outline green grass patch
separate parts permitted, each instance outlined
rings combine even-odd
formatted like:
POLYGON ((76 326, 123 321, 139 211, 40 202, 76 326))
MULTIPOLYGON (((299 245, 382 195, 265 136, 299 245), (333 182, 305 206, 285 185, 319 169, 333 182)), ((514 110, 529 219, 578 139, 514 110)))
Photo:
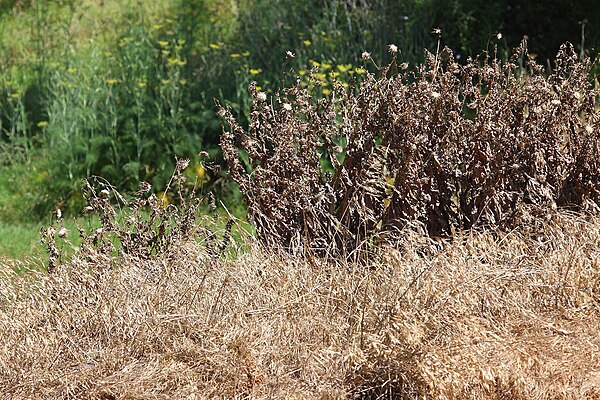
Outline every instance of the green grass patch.
MULTIPOLYGON (((41 241, 40 229, 46 228, 50 225, 49 221, 36 223, 32 222, 26 222, 22 223, 14 222, 7 222, 0 220, 0 260, 19 260, 24 262, 28 266, 39 266, 45 264, 47 257, 45 246, 41 241)), ((78 233, 79 226, 88 231, 95 229, 100 225, 98 217, 93 216, 85 218, 84 217, 63 219, 61 224, 54 224, 55 229, 59 226, 67 229, 68 233, 65 238, 57 241, 57 246, 63 257, 70 257, 81 243, 81 239, 78 233)))

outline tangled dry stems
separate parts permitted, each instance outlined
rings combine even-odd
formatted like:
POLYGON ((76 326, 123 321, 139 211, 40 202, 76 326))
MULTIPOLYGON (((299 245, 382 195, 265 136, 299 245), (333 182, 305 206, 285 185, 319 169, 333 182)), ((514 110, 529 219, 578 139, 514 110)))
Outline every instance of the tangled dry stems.
POLYGON ((233 261, 209 255, 205 243, 180 238, 161 253, 142 258, 127 255, 115 259, 97 252, 56 267, 52 274, 36 272, 18 275, 6 266, 0 275, 0 336, 0 392, 5 399, 44 398, 120 399, 147 398, 288 398, 593 399, 600 398, 600 338, 596 329, 600 324, 600 219, 558 213, 537 226, 505 233, 495 230, 462 233, 452 240, 432 241, 423 231, 407 230, 402 241, 373 255, 368 267, 343 261, 293 257, 255 249, 233 261))
POLYGON ((511 229, 528 221, 523 219, 524 206, 537 206, 537 217, 557 207, 578 210, 598 209, 600 202, 600 115, 595 107, 597 94, 590 81, 592 63, 588 60, 580 61, 569 43, 565 44, 557 56, 554 69, 549 73, 530 59, 524 42, 505 63, 486 54, 463 65, 456 63, 452 52, 447 48, 435 54, 426 52, 426 63, 411 69, 396 65, 396 60, 355 87, 345 88, 338 82, 331 97, 317 100, 300 83, 284 90, 269 103, 251 85, 254 101, 248 129, 242 128, 229 109, 219 108, 229 127, 223 131, 221 144, 231 177, 238 183, 249 205, 250 215, 263 242, 271 246, 296 248, 300 245, 338 255, 346 255, 373 237, 394 232, 413 220, 423 223, 431 236, 448 235, 458 230, 491 225, 511 229))

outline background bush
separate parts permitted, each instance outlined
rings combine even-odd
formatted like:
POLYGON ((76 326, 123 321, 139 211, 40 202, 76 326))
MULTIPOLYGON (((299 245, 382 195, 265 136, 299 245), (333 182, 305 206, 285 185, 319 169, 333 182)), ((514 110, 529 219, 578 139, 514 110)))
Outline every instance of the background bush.
POLYGON ((221 121, 215 114, 213 97, 229 106, 243 125, 250 119, 248 84, 255 80, 259 88, 272 95, 282 84, 293 85, 297 75, 315 96, 330 96, 334 80, 347 84, 375 67, 360 60, 361 52, 368 50, 380 65, 392 59, 386 48, 392 42, 399 48, 398 62, 422 61, 422 49, 434 47, 438 36, 431 34, 433 27, 442 27, 442 42, 453 48, 460 62, 493 44, 501 57, 507 54, 507 49, 518 44, 525 33, 529 36, 530 53, 543 63, 557 52, 559 43, 570 39, 578 55, 583 51, 582 28, 585 28, 585 50, 595 55, 598 40, 597 11, 582 1, 539 6, 517 1, 407 0, 400 2, 381 0, 370 2, 330 0, 301 2, 289 0, 207 0, 151 2, 107 0, 100 2, 86 0, 36 1, 18 0, 0 2, 0 58, 0 155, 2 173, 15 184, 0 189, 3 219, 38 218, 58 206, 78 212, 83 203, 79 192, 82 178, 100 174, 124 190, 136 188, 139 180, 151 182, 155 192, 163 191, 174 166, 175 155, 192 158, 189 177, 198 176, 216 186, 221 194, 234 191, 218 172, 209 174, 196 154, 201 150, 208 150, 217 164, 223 164, 218 145, 221 121), (492 40, 498 32, 503 32, 502 40, 492 40), (310 70, 317 70, 311 82, 310 70), (288 50, 295 56, 286 60, 288 50))

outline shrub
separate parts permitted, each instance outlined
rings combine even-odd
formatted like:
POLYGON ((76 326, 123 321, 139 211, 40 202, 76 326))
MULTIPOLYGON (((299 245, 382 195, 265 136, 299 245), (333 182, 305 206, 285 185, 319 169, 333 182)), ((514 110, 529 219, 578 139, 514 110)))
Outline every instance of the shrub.
POLYGON ((316 100, 298 84, 283 90, 270 101, 251 84, 250 89, 254 96, 249 126, 246 130, 235 119, 231 111, 219 106, 229 128, 223 132, 221 144, 231 177, 238 183, 249 207, 249 217, 256 226, 259 236, 266 244, 288 247, 298 244, 337 253, 348 253, 376 234, 391 233, 413 221, 424 223, 430 235, 447 235, 458 229, 490 225, 509 228, 525 221, 526 209, 541 213, 560 207, 578 210, 597 209, 600 202, 600 116, 595 108, 597 93, 590 84, 591 61, 579 61, 571 44, 563 45, 556 59, 555 69, 549 74, 531 59, 524 41, 509 61, 503 63, 485 53, 463 65, 457 64, 450 49, 425 54, 426 62, 410 69, 393 61, 359 85, 346 90, 338 83, 330 97, 316 100))

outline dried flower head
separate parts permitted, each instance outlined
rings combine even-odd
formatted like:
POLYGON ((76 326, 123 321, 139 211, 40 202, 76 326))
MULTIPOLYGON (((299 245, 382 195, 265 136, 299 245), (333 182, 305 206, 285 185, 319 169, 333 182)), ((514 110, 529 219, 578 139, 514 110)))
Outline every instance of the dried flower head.
POLYGON ((287 111, 291 111, 292 109, 292 108, 291 104, 287 103, 283 103, 282 107, 287 111))
POLYGON ((63 227, 58 231, 57 236, 60 238, 65 238, 68 234, 68 230, 65 228, 63 227))
POLYGON ((398 52, 398 47, 396 45, 392 44, 391 43, 388 47, 390 53, 393 54, 397 54, 398 52))
POLYGON ((294 58, 295 56, 291 51, 287 51, 286 54, 286 58, 294 58))
POLYGON ((498 33, 496 36, 497 40, 501 40, 503 36, 502 33, 498 33))
POLYGON ((180 171, 182 171, 186 169, 189 165, 190 163, 190 159, 186 158, 181 158, 183 159, 178 159, 176 163, 176 169, 180 171))
POLYGON ((371 59, 371 54, 369 52, 365 51, 364 51, 361 56, 363 60, 366 60, 367 61, 371 59))
POLYGON ((267 96, 265 92, 259 91, 256 95, 257 100, 261 102, 265 102, 267 100, 267 96))

